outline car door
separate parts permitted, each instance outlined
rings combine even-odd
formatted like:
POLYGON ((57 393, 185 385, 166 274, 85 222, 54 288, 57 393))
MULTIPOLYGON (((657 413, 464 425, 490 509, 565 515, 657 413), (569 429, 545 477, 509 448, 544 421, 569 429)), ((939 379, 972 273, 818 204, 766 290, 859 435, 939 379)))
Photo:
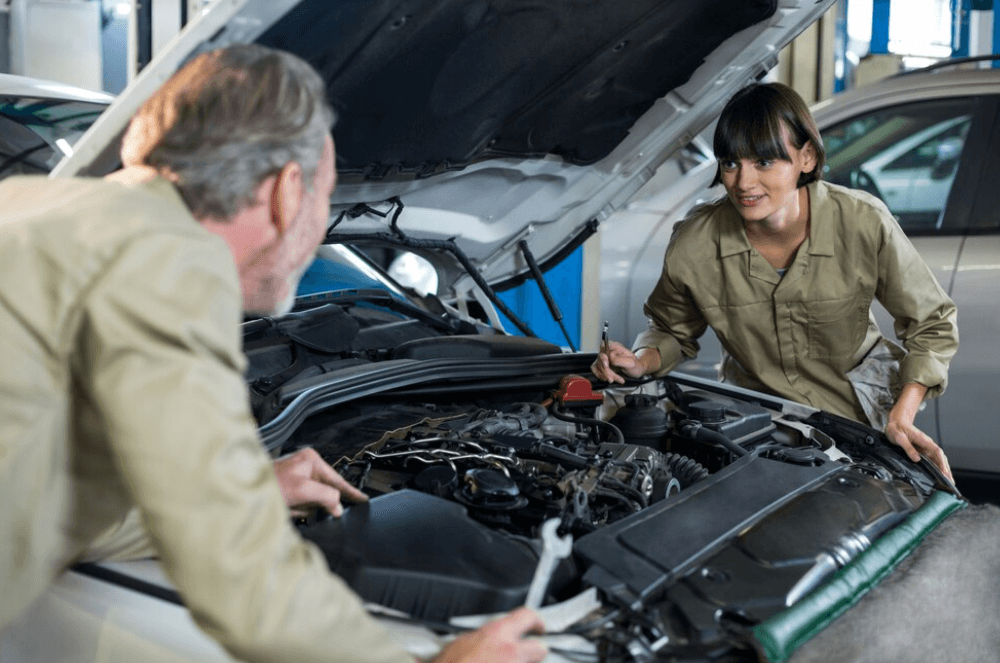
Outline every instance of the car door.
MULTIPOLYGON (((997 144, 989 144, 996 131, 997 101, 993 96, 941 98, 886 106, 821 129, 828 152, 826 180, 871 192, 885 202, 941 284, 958 305, 961 349, 950 367, 948 389, 942 398, 929 402, 917 418, 916 425, 943 443, 955 468, 976 469, 987 466, 1000 473, 1000 456, 988 462, 983 456, 1000 422, 1000 409, 987 404, 986 380, 1000 378, 1000 360, 995 358, 996 326, 1000 310, 996 294, 997 264, 1000 248, 989 243, 988 238, 996 239, 996 209, 994 205, 991 224, 984 219, 972 238, 977 216, 988 215, 985 204, 976 203, 983 190, 987 161, 996 161, 997 144), (992 414, 992 426, 971 414, 979 407, 992 414), (978 355, 993 343, 992 366, 978 355)), ((894 338, 892 317, 877 303, 873 308, 883 333, 894 338)))
POLYGON ((956 185, 949 202, 949 208, 955 207, 955 221, 965 226, 959 257, 952 275, 949 291, 958 308, 960 347, 950 366, 948 389, 939 401, 940 436, 954 467, 975 477, 988 473, 1000 478, 1000 409, 997 405, 997 386, 1000 379, 1000 101, 994 96, 984 106, 984 120, 975 137, 970 137, 968 147, 977 146, 968 163, 969 177, 960 172, 958 178, 964 186, 956 185))

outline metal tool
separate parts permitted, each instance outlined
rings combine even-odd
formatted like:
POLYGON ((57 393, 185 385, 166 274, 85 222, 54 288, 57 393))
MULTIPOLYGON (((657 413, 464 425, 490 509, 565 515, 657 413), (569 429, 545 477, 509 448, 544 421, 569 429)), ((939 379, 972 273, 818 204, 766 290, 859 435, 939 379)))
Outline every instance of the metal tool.
POLYGON ((572 534, 567 534, 561 537, 557 536, 557 530, 561 522, 561 518, 553 518, 544 522, 541 528, 541 536, 543 548, 525 602, 525 606, 534 609, 540 608, 554 572, 560 560, 568 557, 572 550, 572 534))

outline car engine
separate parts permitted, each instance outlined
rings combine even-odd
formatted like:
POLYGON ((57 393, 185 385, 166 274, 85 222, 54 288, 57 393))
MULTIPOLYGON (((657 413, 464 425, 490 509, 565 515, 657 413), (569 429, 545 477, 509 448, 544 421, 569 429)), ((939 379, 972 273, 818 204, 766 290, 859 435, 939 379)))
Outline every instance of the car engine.
MULTIPOLYGON (((502 612, 523 605, 542 551, 542 524, 558 518, 560 535, 573 537, 573 553, 557 565, 547 589, 545 604, 556 604, 596 587, 606 604, 587 636, 612 649, 643 641, 647 657, 666 645, 739 652, 747 628, 790 605, 915 510, 934 485, 933 478, 897 459, 894 450, 871 444, 869 429, 839 419, 805 425, 754 402, 664 381, 662 394, 633 392, 607 421, 603 395, 581 376, 567 376, 554 391, 533 402, 509 397, 414 398, 351 405, 332 418, 314 417, 299 429, 299 442, 312 444, 346 479, 373 498, 367 503, 350 507, 341 519, 314 518, 299 523, 303 535, 320 545, 330 565, 366 600, 404 613, 422 622, 440 624, 459 616, 502 612)), ((628 660, 645 660, 633 651, 628 660)))

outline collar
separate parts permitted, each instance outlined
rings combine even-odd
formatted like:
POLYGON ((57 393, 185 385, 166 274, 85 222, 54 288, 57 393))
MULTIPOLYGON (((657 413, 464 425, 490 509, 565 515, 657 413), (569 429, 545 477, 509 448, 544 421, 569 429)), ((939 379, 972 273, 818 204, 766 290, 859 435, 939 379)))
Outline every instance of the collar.
POLYGON ((744 221, 727 196, 720 207, 720 216, 717 226, 719 235, 718 240, 721 258, 747 252, 752 248, 746 235, 744 221))
MULTIPOLYGON (((809 255, 834 255, 834 210, 829 200, 828 185, 822 181, 817 181, 808 185, 810 212, 810 231, 807 240, 809 255)), ((720 208, 720 217, 717 225, 719 249, 721 258, 747 252, 752 248, 746 235, 744 221, 727 196, 720 208)))
POLYGON ((820 180, 807 185, 810 203, 810 228, 808 249, 809 255, 818 255, 831 256, 835 255, 835 248, 834 236, 836 229, 839 225, 835 218, 835 206, 830 202, 829 187, 827 183, 820 180))

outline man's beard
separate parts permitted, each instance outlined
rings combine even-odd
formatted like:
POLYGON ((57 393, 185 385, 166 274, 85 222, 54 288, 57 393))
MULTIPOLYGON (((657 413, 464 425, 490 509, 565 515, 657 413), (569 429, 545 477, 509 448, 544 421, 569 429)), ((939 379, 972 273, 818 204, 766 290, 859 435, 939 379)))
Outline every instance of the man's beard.
POLYGON ((294 306, 299 283, 302 277, 312 263, 315 256, 311 256, 303 264, 295 269, 286 279, 287 291, 285 298, 281 301, 270 311, 264 314, 270 317, 280 317, 289 313, 294 306))

